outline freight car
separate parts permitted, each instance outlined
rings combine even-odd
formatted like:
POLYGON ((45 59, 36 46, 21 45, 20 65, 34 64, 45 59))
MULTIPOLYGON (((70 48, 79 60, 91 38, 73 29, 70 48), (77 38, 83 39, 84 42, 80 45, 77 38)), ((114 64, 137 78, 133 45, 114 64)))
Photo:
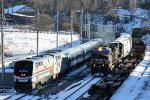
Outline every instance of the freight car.
POLYGON ((16 61, 16 63, 14 65, 14 82, 15 86, 14 86, 17 91, 23 91, 21 90, 31 91, 36 88, 37 84, 40 83, 44 84, 44 83, 48 82, 53 79, 57 78, 59 74, 62 74, 68 69, 79 63, 88 59, 91 57, 91 50, 97 47, 102 44, 103 44, 103 40, 101 39, 95 39, 86 43, 60 52, 52 53, 46 53, 38 56, 34 56, 30 58, 27 58, 22 60, 16 61))
POLYGON ((130 34, 126 33, 122 33, 120 37, 115 40, 115 41, 110 43, 108 46, 105 46, 101 47, 101 46, 94 50, 93 49, 91 60, 90 58, 91 74, 94 75, 102 73, 106 74, 110 71, 116 66, 118 66, 121 61, 127 57, 130 57, 130 55, 132 47, 132 39, 130 34))
POLYGON ((133 28, 132 31, 132 36, 133 40, 132 38, 133 42, 133 48, 132 53, 136 59, 140 59, 140 61, 143 57, 145 53, 145 49, 146 49, 145 45, 142 40, 142 36, 145 35, 144 30, 141 28, 133 28))

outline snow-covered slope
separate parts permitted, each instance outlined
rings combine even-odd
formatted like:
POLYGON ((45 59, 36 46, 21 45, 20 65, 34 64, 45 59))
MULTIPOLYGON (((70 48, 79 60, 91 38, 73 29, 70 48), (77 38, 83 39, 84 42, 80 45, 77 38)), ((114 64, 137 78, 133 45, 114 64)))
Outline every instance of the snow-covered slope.
MULTIPOLYGON (((28 33, 12 32, 5 32, 4 35, 4 41, 5 49, 7 53, 12 55, 27 54, 32 52, 36 52, 37 42, 37 34, 35 33, 28 33)), ((55 48, 56 46, 56 34, 50 34, 46 33, 48 34, 39 33, 39 51, 50 50, 48 49, 55 48)), ((70 43, 71 39, 71 35, 69 34, 67 35, 63 34, 59 34, 59 46, 62 45, 70 43)), ((79 38, 79 36, 77 35, 73 35, 73 41, 76 41, 80 39, 79 38)), ((77 42, 79 43, 75 44, 74 45, 74 46, 80 43, 79 42, 79 41, 77 42)))

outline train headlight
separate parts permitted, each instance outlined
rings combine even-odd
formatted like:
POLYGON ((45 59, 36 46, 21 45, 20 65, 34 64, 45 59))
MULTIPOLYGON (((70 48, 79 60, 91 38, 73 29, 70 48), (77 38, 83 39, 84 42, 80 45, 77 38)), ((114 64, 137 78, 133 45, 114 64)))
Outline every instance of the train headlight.
POLYGON ((25 74, 21 74, 21 76, 25 76, 25 74))
POLYGON ((101 52, 103 50, 102 47, 99 47, 98 50, 99 51, 101 52))

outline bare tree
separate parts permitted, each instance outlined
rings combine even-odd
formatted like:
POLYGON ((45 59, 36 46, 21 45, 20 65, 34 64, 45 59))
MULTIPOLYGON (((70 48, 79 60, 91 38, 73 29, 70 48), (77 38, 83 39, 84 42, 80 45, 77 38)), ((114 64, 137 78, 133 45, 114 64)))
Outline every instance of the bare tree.
MULTIPOLYGON (((39 27, 40 29, 38 30, 44 31, 42 30, 46 31, 44 30, 49 30, 54 28, 54 25, 52 23, 52 17, 47 14, 40 14, 39 17, 39 27)), ((37 15, 32 21, 33 25, 35 25, 36 27, 37 21, 37 15)))

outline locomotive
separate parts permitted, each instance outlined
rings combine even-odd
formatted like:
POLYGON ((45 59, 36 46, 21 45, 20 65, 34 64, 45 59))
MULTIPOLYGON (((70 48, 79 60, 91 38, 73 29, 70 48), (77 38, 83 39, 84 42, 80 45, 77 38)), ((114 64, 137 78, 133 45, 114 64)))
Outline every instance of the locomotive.
POLYGON ((48 82, 58 77, 58 75, 63 74, 66 70, 83 61, 88 60, 91 56, 91 51, 95 48, 102 44, 103 44, 103 39, 99 38, 100 39, 95 39, 88 42, 72 48, 69 48, 69 49, 57 52, 48 52, 41 55, 35 56, 21 60, 16 61, 14 65, 14 82, 15 86, 14 87, 16 91, 20 92, 24 91, 28 91, 30 92, 34 89, 36 88, 37 84, 41 83, 43 84, 48 82))
POLYGON ((92 75, 96 75, 101 73, 106 74, 110 71, 115 67, 119 65, 119 63, 123 61, 126 57, 130 57, 132 46, 132 39, 130 34, 126 33, 122 33, 120 37, 118 38, 113 42, 112 42, 107 46, 101 46, 94 50, 93 49, 92 55, 90 60, 91 72, 92 75))

